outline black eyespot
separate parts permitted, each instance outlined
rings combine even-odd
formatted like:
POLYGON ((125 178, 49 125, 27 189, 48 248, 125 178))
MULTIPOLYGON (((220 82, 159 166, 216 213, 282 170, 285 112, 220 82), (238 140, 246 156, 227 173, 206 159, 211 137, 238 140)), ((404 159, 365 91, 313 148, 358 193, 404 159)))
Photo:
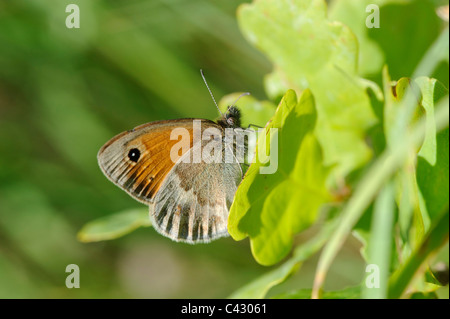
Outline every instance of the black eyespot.
POLYGON ((128 157, 131 161, 136 162, 139 160, 141 154, 140 151, 136 148, 134 148, 130 150, 128 154, 128 157))

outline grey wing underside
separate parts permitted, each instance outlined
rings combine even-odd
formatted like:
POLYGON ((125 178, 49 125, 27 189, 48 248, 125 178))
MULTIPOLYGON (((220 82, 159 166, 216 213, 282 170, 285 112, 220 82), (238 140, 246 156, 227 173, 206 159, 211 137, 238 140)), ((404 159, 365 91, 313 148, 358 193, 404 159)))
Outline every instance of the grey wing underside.
POLYGON ((234 195, 242 177, 242 170, 239 163, 235 161, 231 163, 182 163, 183 158, 190 155, 191 149, 180 159, 167 176, 150 207, 150 215, 154 228, 160 233, 176 241, 191 243, 207 242, 221 237, 228 236, 227 223, 229 211, 234 195))

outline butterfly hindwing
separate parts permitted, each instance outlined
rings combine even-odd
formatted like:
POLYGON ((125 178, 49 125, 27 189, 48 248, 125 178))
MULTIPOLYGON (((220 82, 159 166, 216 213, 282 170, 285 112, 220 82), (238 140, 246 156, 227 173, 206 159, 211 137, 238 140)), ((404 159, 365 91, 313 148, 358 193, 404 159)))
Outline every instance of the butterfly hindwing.
MULTIPOLYGON (((184 163, 180 160, 174 167, 164 182, 155 198, 154 204, 150 209, 150 213, 154 226, 157 231, 174 240, 191 243, 208 242, 217 238, 228 236, 227 227, 228 213, 236 190, 241 178, 241 169, 238 163, 226 163, 222 162, 214 163, 184 163)), ((220 146, 224 152, 223 144, 219 140, 220 146)), ((185 157, 191 155, 186 153, 185 157)))

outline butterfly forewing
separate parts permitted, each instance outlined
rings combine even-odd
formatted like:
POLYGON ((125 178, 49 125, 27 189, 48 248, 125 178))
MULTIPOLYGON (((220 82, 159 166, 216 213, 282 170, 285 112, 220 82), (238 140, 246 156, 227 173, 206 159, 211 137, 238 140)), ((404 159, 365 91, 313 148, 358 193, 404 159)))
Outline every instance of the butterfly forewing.
POLYGON ((177 143, 187 143, 182 147, 180 147, 180 155, 183 155, 192 145, 192 138, 193 122, 190 118, 183 120, 163 121, 146 124, 129 131, 121 133, 109 141, 101 148, 98 154, 98 158, 99 166, 107 177, 115 184, 127 192, 136 199, 147 204, 151 203, 156 193, 167 175, 175 164, 172 160, 170 154, 172 147, 177 143), (190 140, 176 139, 170 140, 172 130, 180 127, 185 129, 189 132, 190 140), (129 152, 136 149, 140 155, 136 162, 129 159, 129 152))

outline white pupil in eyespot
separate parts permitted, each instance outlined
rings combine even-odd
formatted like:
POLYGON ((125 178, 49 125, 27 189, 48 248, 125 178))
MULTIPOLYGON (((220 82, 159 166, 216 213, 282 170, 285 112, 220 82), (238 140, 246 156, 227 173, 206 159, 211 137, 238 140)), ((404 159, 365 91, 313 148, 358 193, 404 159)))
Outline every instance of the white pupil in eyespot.
POLYGON ((131 161, 136 162, 138 161, 140 156, 140 151, 136 148, 134 148, 130 150, 128 154, 128 157, 131 161))

